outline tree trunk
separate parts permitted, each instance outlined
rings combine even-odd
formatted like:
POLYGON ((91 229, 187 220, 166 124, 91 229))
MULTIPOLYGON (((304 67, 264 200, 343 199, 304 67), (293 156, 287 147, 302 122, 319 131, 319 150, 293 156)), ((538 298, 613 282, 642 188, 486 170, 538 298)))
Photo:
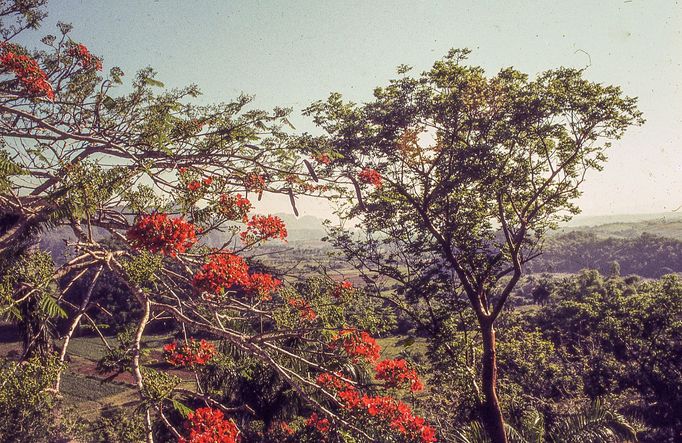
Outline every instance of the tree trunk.
POLYGON ((483 420, 487 431, 491 439, 492 443, 507 443, 504 421, 496 389, 497 385, 496 337, 492 321, 487 320, 480 323, 483 341, 482 370, 482 389, 484 394, 483 415, 483 420))

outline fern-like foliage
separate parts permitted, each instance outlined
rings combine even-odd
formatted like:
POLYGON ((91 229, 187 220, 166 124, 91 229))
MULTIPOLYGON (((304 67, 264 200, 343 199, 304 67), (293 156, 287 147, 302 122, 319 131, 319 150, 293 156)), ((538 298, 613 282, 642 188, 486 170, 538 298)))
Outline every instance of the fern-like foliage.
MULTIPOLYGON (((612 410, 600 400, 596 400, 582 411, 563 417, 545 433, 545 426, 544 419, 540 413, 534 413, 521 423, 518 429, 506 423, 506 430, 509 443, 622 443, 637 442, 637 432, 624 416, 612 410)), ((479 422, 473 422, 456 432, 454 442, 459 443, 490 443, 490 439, 483 425, 479 422)))
POLYGON ((597 400, 582 412, 565 417, 552 427, 549 438, 550 443, 600 443, 611 442, 616 443, 637 442, 637 433, 624 416, 608 408, 601 400, 597 400))

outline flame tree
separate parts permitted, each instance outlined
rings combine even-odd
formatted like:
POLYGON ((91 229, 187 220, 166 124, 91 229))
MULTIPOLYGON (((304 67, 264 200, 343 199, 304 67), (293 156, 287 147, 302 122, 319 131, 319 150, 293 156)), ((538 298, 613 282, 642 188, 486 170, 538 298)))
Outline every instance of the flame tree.
POLYGON ((295 195, 326 190, 308 180, 312 165, 287 147, 287 109, 253 110, 250 97, 213 105, 196 105, 197 86, 166 90, 150 68, 142 70, 129 82, 120 68, 106 68, 104 61, 70 36, 71 26, 59 23, 57 34, 44 36, 42 50, 30 50, 14 42, 18 35, 38 27, 44 1, 0 1, 0 235, 2 313, 24 327, 23 361, 57 361, 53 390, 58 392, 70 341, 82 323, 88 322, 101 338, 108 351, 100 366, 106 371, 131 371, 139 394, 138 410, 144 415, 146 441, 153 442, 156 423, 181 442, 238 441, 251 432, 232 418, 249 410, 248 405, 226 405, 205 389, 198 375, 194 389, 180 389, 169 373, 149 367, 143 355, 143 338, 150 322, 171 318, 185 334, 163 348, 168 367, 179 366, 195 372, 230 358, 220 350, 227 347, 267 368, 306 404, 308 419, 298 426, 285 423, 264 431, 282 434, 272 441, 339 441, 353 434, 356 441, 435 441, 435 430, 394 395, 422 387, 415 371, 405 361, 379 360, 380 349, 368 333, 348 327, 347 322, 361 324, 364 319, 347 313, 357 292, 349 283, 320 278, 312 282, 283 281, 284 277, 255 268, 247 253, 265 241, 286 239, 286 227, 276 216, 253 214, 252 202, 266 192, 281 194, 295 205, 295 195), (104 275, 116 279, 141 312, 133 332, 116 347, 90 316, 98 307, 95 288, 104 275), (48 233, 66 243, 65 259, 40 249, 40 238, 48 233), (355 377, 358 367, 379 379, 355 377), (63 340, 53 356, 55 332, 63 340), (178 399, 200 407, 190 411, 178 399), (57 316, 67 327, 54 329, 57 316), (187 416, 181 427, 175 411, 187 416), (188 330, 203 335, 200 340, 191 338, 188 330))

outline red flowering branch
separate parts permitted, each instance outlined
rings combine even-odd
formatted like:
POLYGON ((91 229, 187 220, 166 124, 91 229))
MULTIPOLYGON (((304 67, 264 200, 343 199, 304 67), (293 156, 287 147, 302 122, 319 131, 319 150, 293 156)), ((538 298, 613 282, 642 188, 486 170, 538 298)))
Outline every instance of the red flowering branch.
POLYGON ((201 291, 219 295, 236 286, 247 286, 249 283, 248 266, 242 257, 232 254, 224 253, 211 255, 208 262, 201 266, 200 270, 194 275, 193 280, 194 287, 201 291))
POLYGON ((218 212, 230 220, 242 220, 245 224, 247 221, 247 214, 252 208, 251 202, 240 194, 233 195, 223 194, 220 197, 218 207, 218 212))
POLYGON ((331 163, 331 159, 329 155, 326 153, 321 153, 314 156, 314 160, 321 164, 328 165, 331 163))
POLYGON ((376 378, 386 382, 386 387, 399 387, 408 386, 413 393, 423 389, 423 385, 416 371, 410 368, 404 359, 386 359, 378 363, 375 368, 376 374, 376 378))
POLYGON ((341 374, 321 373, 317 378, 318 385, 328 389, 335 393, 345 411, 357 418, 363 418, 370 421, 376 421, 378 425, 384 425, 402 435, 406 442, 432 443, 436 441, 435 431, 422 417, 414 415, 409 405, 392 397, 386 396, 375 396, 362 394, 360 390, 342 378, 341 374))
POLYGON ((258 296, 263 300, 271 300, 271 294, 279 288, 282 282, 278 279, 269 274, 259 273, 254 273, 249 276, 249 281, 246 287, 247 290, 258 296))
POLYGON ((194 367, 207 364, 214 356, 216 352, 215 346, 202 338, 199 342, 192 338, 188 342, 180 345, 176 342, 167 343, 163 348, 165 361, 174 366, 194 367))
POLYGON ((97 58, 91 54, 86 46, 82 44, 73 44, 66 52, 67 55, 75 58, 80 66, 84 69, 90 69, 92 68, 98 71, 102 71, 102 62, 97 58))
POLYGON ((344 293, 346 293, 353 290, 353 286, 351 282, 345 280, 337 284, 332 293, 333 296, 338 299, 343 297, 344 293))
POLYGON ((358 175, 359 180, 363 183, 367 184, 371 184, 377 188, 381 188, 383 184, 383 178, 379 172, 371 168, 364 168, 358 175))
POLYGON ((145 249, 155 253, 158 252, 164 255, 174 257, 179 253, 183 253, 193 246, 197 241, 196 235, 197 229, 194 225, 186 221, 182 218, 169 218, 166 214, 158 213, 141 215, 132 227, 127 232, 127 237, 132 247, 139 249, 145 249))
POLYGON ((266 182, 264 176, 255 172, 251 172, 245 176, 243 181, 245 189, 248 190, 254 191, 258 193, 262 193, 266 186, 266 182))
POLYGON ((52 87, 48 81, 45 72, 41 69, 36 61, 29 56, 16 54, 7 48, 3 48, 0 57, 0 65, 4 71, 12 72, 28 94, 35 96, 45 96, 50 100, 54 100, 54 92, 52 87))
POLYGON ((188 414, 185 424, 185 428, 189 434, 187 438, 181 437, 177 443, 237 443, 239 440, 239 431, 236 425, 230 420, 225 418, 222 411, 208 407, 204 407, 196 410, 188 414))
POLYGON ((240 233, 240 237, 243 242, 251 244, 271 239, 278 239, 285 240, 288 234, 284 223, 279 217, 270 215, 266 216, 258 215, 254 215, 247 223, 246 230, 240 233))
POLYGON ((380 357, 381 348, 373 337, 365 331, 359 331, 355 329, 342 329, 333 342, 329 345, 331 349, 335 349, 341 347, 350 358, 356 363, 361 359, 372 362, 377 361, 380 357))
POLYGON ((309 322, 314 321, 317 317, 317 312, 310 306, 309 302, 301 298, 291 298, 288 300, 288 304, 299 311, 300 319, 309 322))
POLYGON ((193 285, 197 290, 214 295, 221 295, 232 289, 240 289, 257 296, 264 300, 270 299, 272 292, 276 291, 281 285, 282 281, 269 274, 259 273, 249 274, 249 266, 242 257, 228 253, 212 254, 207 261, 193 277, 193 285))

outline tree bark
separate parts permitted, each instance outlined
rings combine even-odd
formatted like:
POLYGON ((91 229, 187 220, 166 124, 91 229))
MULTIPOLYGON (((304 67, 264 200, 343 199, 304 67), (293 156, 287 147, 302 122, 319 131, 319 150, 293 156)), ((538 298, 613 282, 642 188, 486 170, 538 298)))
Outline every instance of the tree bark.
POLYGON ((483 415, 483 420, 487 431, 491 439, 492 443, 507 443, 504 420, 497 394, 497 372, 496 349, 496 337, 492 319, 486 319, 480 323, 483 341, 482 368, 482 389, 484 394, 483 415))
MULTIPOLYGON (((134 341, 133 346, 132 371, 134 376, 140 398, 143 403, 147 400, 144 394, 144 383, 140 365, 141 342, 144 330, 148 323, 150 318, 151 304, 149 300, 145 298, 142 300, 143 304, 144 312, 142 317, 139 322, 134 341)), ((154 443, 152 421, 151 417, 150 406, 146 405, 144 409, 146 443, 154 443)))

